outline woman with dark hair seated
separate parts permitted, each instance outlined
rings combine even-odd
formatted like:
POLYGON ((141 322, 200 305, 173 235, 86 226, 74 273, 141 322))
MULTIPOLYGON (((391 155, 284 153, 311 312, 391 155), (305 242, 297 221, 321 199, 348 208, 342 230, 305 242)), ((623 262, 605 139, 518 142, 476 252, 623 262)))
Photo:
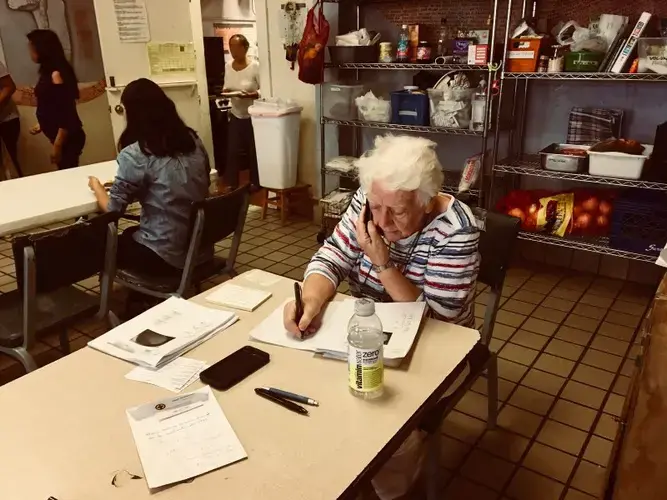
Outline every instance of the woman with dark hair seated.
POLYGON ((32 60, 39 65, 39 78, 34 90, 37 101, 37 116, 38 124, 29 131, 34 135, 44 133, 53 146, 50 163, 56 164, 60 170, 79 166, 79 159, 86 141, 86 137, 81 120, 78 115, 76 102, 79 98, 78 80, 72 67, 67 59, 62 45, 56 33, 50 30, 40 29, 31 32, 27 35, 32 60))
POLYGON ((126 127, 119 141, 118 172, 108 194, 99 179, 90 176, 89 187, 94 192, 101 210, 123 213, 130 202, 139 201, 142 208, 139 226, 125 230, 118 240, 118 266, 127 269, 135 269, 146 274, 161 275, 177 272, 184 267, 188 244, 191 204, 207 197, 210 183, 210 167, 208 155, 201 141, 193 130, 187 127, 179 115, 174 104, 157 84, 147 79, 140 79, 130 83, 123 92, 121 102, 125 109, 126 127))

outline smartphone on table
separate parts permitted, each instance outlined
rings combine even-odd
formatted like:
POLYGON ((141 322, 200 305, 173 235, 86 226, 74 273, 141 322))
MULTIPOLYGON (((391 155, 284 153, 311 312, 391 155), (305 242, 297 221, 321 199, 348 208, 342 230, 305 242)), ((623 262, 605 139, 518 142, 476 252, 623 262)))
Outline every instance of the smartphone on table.
POLYGON ((218 390, 226 390, 232 387, 270 362, 270 354, 251 346, 244 346, 200 373, 200 380, 204 383, 218 390))

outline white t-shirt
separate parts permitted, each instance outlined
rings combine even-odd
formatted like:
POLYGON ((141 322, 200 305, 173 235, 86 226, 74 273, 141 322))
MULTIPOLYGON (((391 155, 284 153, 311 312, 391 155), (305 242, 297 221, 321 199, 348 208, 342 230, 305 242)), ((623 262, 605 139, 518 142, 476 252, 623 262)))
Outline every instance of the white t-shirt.
MULTIPOLYGON (((253 92, 259 90, 259 64, 255 61, 251 61, 246 68, 240 71, 236 71, 232 66, 232 61, 226 64, 225 68, 224 89, 231 91, 242 91, 253 92)), ((231 111, 234 116, 240 119, 249 118, 248 108, 252 105, 253 99, 233 97, 231 100, 231 111)))
MULTIPOLYGON (((0 105, 0 122, 6 122, 14 119, 19 118, 18 110, 14 102, 10 96, 10 100, 3 105, 0 105)), ((1 79, 9 75, 9 73, 5 65, 0 61, 0 79, 1 79)))

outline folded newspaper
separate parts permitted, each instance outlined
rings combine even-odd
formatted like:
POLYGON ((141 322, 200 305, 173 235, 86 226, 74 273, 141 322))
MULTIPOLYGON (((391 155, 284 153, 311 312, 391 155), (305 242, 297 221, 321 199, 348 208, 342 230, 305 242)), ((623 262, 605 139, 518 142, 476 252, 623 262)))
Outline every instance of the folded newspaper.
POLYGON ((88 343, 90 347, 110 355, 144 367, 157 368, 166 364, 209 339, 238 320, 236 314, 199 305, 181 298, 172 297, 88 343))

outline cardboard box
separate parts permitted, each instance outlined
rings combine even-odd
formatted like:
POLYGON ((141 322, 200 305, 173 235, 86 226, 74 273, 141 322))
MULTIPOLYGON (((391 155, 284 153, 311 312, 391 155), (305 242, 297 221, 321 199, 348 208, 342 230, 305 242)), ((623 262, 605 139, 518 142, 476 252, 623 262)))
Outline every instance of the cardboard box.
POLYGON ((538 60, 544 44, 544 38, 515 38, 510 40, 509 44, 507 60, 507 72, 534 72, 537 70, 538 60))
POLYGON ((487 64, 489 57, 489 46, 485 44, 483 45, 468 45, 468 58, 467 63, 471 65, 483 65, 487 64))

